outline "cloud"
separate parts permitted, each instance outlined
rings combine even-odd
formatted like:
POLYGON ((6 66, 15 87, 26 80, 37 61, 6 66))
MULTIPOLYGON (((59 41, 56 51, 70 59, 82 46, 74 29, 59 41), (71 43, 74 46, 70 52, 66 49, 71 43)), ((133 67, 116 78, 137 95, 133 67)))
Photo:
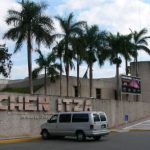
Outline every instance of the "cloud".
POLYGON ((130 33, 129 28, 132 28, 133 30, 137 30, 143 27, 149 27, 149 21, 150 7, 150 3, 145 3, 144 1, 140 0, 133 0, 135 1, 127 0, 81 0, 75 0, 77 1, 71 0, 67 0, 64 4, 59 6, 58 9, 59 7, 60 12, 65 12, 65 10, 76 11, 78 11, 78 19, 81 20, 87 20, 90 25, 93 24, 97 24, 101 26, 104 26, 111 31, 116 32, 118 31, 122 33, 130 33))
POLYGON ((17 65, 13 66, 11 73, 10 78, 15 79, 20 79, 24 78, 28 76, 28 68, 26 64, 24 65, 17 65))
MULTIPOLYGON (((21 65, 18 64, 13 66, 13 69, 12 67, 10 78, 13 79, 22 79, 27 77, 28 75, 28 67, 27 63, 23 63, 25 64, 19 64, 21 65)), ((38 66, 34 63, 36 62, 33 62, 32 67, 33 69, 37 67, 38 66)))
POLYGON ((140 51, 138 54, 138 60, 141 61, 150 60, 150 55, 149 55, 145 52, 144 51, 140 51))
POLYGON ((4 32, 8 29, 8 27, 5 22, 6 16, 7 18, 7 13, 9 9, 13 9, 18 10, 19 8, 19 6, 17 2, 15 1, 17 0, 1 0, 0 3, 1 8, 0 9, 0 36, 2 37, 4 32))

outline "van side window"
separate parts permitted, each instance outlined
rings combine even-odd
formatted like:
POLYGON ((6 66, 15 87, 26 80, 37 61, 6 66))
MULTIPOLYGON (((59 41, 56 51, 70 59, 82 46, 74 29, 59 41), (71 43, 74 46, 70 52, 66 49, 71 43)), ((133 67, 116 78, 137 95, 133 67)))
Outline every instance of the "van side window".
POLYGON ((58 115, 53 115, 50 119, 49 123, 56 123, 57 121, 58 115))
POLYGON ((99 115, 97 114, 93 114, 94 120, 94 122, 99 122, 100 120, 99 115))
POLYGON ((106 119, 105 115, 101 114, 100 115, 100 120, 102 121, 106 121, 106 119))
POLYGON ((88 114, 74 114, 73 113, 72 122, 77 122, 75 123, 82 122, 88 122, 89 121, 89 117, 88 114))
POLYGON ((71 122, 71 114, 60 114, 59 118, 59 122, 62 123, 66 123, 71 122))

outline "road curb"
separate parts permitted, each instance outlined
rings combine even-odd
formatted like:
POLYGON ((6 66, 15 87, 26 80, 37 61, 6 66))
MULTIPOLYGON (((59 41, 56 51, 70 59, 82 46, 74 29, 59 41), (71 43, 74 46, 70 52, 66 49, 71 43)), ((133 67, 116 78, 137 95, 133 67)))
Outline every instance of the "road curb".
POLYGON ((122 129, 116 130, 118 129, 114 130, 111 130, 110 133, 117 133, 130 132, 150 132, 150 130, 148 129, 127 129, 129 130, 122 129))
POLYGON ((150 132, 150 130, 148 128, 147 130, 143 129, 144 130, 140 129, 130 129, 129 132, 150 132))
POLYGON ((115 130, 110 130, 110 133, 117 133, 119 131, 115 130))
POLYGON ((0 144, 14 143, 21 142, 28 142, 36 140, 41 140, 41 137, 39 136, 37 137, 32 137, 26 138, 22 138, 8 139, 4 139, 0 140, 0 144))

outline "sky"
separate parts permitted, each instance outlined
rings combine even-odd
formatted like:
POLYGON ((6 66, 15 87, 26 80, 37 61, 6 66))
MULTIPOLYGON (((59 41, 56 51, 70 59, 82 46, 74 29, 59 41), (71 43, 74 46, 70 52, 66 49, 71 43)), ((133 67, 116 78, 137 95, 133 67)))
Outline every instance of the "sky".
MULTIPOLYGON (((61 16, 65 17, 71 12, 73 12, 76 20, 79 21, 83 20, 87 22, 89 26, 94 24, 98 25, 100 30, 105 30, 111 32, 115 35, 118 31, 122 34, 128 34, 131 32, 129 28, 133 30, 139 31, 143 28, 147 28, 150 31, 150 22, 149 18, 150 14, 150 0, 42 0, 33 0, 36 2, 45 2, 48 4, 48 8, 44 14, 50 15, 53 19, 55 15, 56 16, 61 16)), ((0 7, 1 5, 0 14, 0 44, 5 43, 9 49, 9 53, 13 53, 15 45, 15 42, 10 40, 4 39, 3 41, 3 36, 6 31, 10 28, 5 22, 8 10, 11 9, 19 10, 20 7, 16 0, 0 0, 0 7)), ((28 76, 26 45, 25 43, 21 50, 17 53, 12 55, 13 67, 11 72, 10 79, 22 79, 28 76)), ((115 65, 111 66, 107 61, 104 66, 100 68, 98 64, 95 64, 93 68, 93 78, 100 78, 115 77, 115 65)), ((145 53, 141 51, 139 54, 138 59, 141 61, 149 61, 150 57, 145 53)), ((82 77, 86 71, 87 65, 83 63, 80 69, 80 77, 82 77)), ((55 27, 55 32, 60 34, 61 30, 58 22, 54 19, 55 27)), ((33 68, 37 67, 36 66, 35 60, 38 56, 33 51, 33 68)), ((45 55, 52 50, 42 46, 42 50, 45 55)), ((120 68, 120 73, 123 74, 125 73, 124 60, 120 68)), ((70 75, 76 76, 76 69, 70 72, 70 75)), ((36 47, 34 44, 33 46, 35 49, 36 47)))

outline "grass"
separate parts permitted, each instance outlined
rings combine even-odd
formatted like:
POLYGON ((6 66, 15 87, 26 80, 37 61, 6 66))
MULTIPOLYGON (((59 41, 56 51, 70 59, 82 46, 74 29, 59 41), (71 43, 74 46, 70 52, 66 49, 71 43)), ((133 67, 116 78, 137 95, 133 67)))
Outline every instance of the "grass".
MULTIPOLYGON (((13 88, 7 87, 3 89, 2 88, 1 92, 6 92, 19 93, 30 93, 30 88, 28 87, 21 87, 13 88)), ((34 91, 35 92, 40 89, 43 85, 37 85, 33 87, 34 91)))

